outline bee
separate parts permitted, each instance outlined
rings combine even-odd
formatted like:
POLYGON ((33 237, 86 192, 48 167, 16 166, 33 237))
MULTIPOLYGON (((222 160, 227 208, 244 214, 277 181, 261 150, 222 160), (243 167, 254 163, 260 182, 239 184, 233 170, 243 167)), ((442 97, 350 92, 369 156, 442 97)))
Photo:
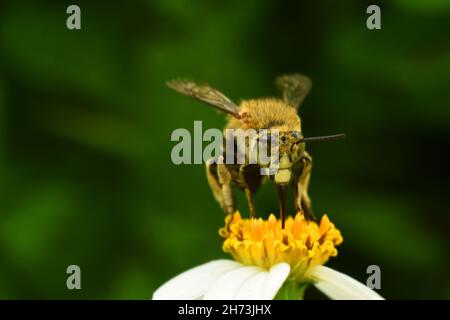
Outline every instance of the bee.
POLYGON ((277 76, 275 83, 282 93, 282 98, 264 98, 244 100, 238 105, 233 102, 221 92, 207 85, 198 84, 188 80, 174 80, 167 82, 168 86, 182 94, 203 102, 222 112, 228 114, 228 122, 225 129, 240 129, 244 131, 264 129, 267 133, 277 132, 279 161, 277 170, 266 175, 261 174, 262 165, 258 163, 250 163, 246 157, 244 163, 227 163, 213 159, 206 161, 206 176, 214 197, 227 214, 233 214, 236 209, 234 194, 232 189, 233 185, 244 190, 252 218, 255 217, 254 194, 262 184, 269 180, 273 180, 277 188, 280 210, 280 219, 284 228, 286 208, 286 197, 288 185, 293 185, 295 193, 295 207, 298 212, 302 211, 307 219, 315 220, 308 191, 313 161, 311 156, 305 149, 305 144, 309 142, 342 139, 345 134, 304 138, 302 133, 301 120, 298 114, 299 107, 311 89, 312 83, 309 77, 299 74, 277 76))

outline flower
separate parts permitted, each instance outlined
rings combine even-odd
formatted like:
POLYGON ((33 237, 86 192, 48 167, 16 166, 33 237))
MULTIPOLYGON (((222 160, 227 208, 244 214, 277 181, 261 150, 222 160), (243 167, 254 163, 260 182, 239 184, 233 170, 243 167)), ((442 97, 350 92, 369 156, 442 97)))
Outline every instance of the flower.
POLYGON ((226 218, 224 227, 219 230, 219 235, 224 238, 223 250, 231 255, 235 260, 215 260, 186 271, 170 280, 155 291, 152 299, 212 299, 217 300, 234 299, 253 300, 251 299, 266 300, 276 298, 302 298, 304 289, 311 283, 331 299, 384 299, 377 293, 351 277, 322 265, 337 254, 336 246, 342 243, 343 239, 340 232, 325 214, 319 223, 306 220, 301 213, 287 219, 284 229, 274 215, 270 215, 268 219, 242 219, 238 211, 226 218))
POLYGON ((316 266, 325 264, 331 256, 337 256, 337 250, 335 246, 341 244, 343 240, 340 232, 330 221, 325 214, 318 225, 315 221, 307 221, 303 214, 298 213, 294 218, 290 217, 286 220, 284 229, 280 226, 282 221, 278 221, 272 213, 267 220, 260 219, 242 219, 238 211, 236 214, 226 217, 226 226, 218 231, 224 239, 223 248, 225 252, 230 253, 235 260, 245 265, 254 265, 265 269, 282 262, 288 263, 290 267, 290 275, 300 282, 306 274, 316 266))

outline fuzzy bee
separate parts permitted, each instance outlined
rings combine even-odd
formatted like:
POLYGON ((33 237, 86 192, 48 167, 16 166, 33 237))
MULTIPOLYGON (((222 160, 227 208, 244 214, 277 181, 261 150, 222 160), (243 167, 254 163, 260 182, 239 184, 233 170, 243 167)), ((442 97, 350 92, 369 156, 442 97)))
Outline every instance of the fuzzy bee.
POLYGON ((253 195, 266 180, 274 180, 277 189, 280 207, 280 216, 283 226, 285 217, 287 185, 293 185, 295 192, 295 207, 297 211, 303 211, 307 219, 314 219, 314 216, 308 191, 313 159, 305 149, 305 142, 332 140, 343 138, 343 134, 327 136, 304 138, 302 134, 300 118, 297 113, 300 105, 311 89, 311 80, 306 76, 299 74, 278 76, 276 83, 282 94, 282 98, 265 98, 244 100, 238 105, 234 103, 222 93, 207 85, 201 85, 187 80, 170 80, 167 85, 180 93, 206 103, 216 109, 229 115, 228 123, 225 129, 242 129, 243 131, 265 129, 266 132, 277 132, 277 142, 279 159, 277 170, 267 175, 261 175, 261 163, 249 163, 248 158, 242 163, 226 163, 212 159, 206 163, 206 175, 214 196, 226 213, 231 215, 236 209, 232 186, 235 185, 244 190, 249 206, 252 217, 256 216, 253 195))

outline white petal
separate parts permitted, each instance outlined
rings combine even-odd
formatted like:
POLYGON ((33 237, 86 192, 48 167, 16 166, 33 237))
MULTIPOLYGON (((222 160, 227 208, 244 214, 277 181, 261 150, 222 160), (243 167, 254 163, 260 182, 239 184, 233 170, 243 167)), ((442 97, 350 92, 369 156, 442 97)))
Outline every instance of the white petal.
POLYGON ((268 300, 273 299, 289 274, 290 268, 288 264, 284 263, 277 264, 268 271, 258 267, 243 267, 239 269, 228 272, 217 280, 204 296, 204 299, 219 300, 219 299, 256 300, 268 300))
POLYGON ((241 266, 240 268, 230 271, 226 273, 217 279, 207 291, 202 299, 207 300, 230 300, 234 299, 242 285, 249 279, 259 273, 263 273, 265 271, 263 269, 255 266, 241 266))
POLYGON ((232 270, 242 267, 240 263, 230 260, 216 260, 204 264, 186 271, 171 279, 156 290, 153 295, 153 300, 187 300, 200 299, 215 280, 224 274, 232 270))
POLYGON ((290 272, 290 268, 289 264, 285 263, 279 263, 271 268, 267 279, 262 291, 262 296, 258 299, 265 300, 269 300, 273 299, 281 287, 288 276, 290 272))
POLYGON ((385 300, 379 294, 356 280, 340 272, 324 266, 317 266, 312 270, 310 275, 317 289, 321 291, 330 298, 336 300, 385 300))
POLYGON ((233 299, 240 300, 257 300, 261 299, 263 287, 270 273, 266 271, 262 271, 255 274, 244 282, 236 294, 233 299))

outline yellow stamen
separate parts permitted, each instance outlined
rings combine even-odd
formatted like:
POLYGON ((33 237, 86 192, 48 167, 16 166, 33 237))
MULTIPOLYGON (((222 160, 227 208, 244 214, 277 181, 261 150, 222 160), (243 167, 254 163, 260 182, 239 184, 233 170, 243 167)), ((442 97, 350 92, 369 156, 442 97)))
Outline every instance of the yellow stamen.
POLYGON ((291 267, 291 275, 299 281, 305 278, 308 271, 315 266, 325 264, 329 258, 337 255, 336 246, 342 243, 343 239, 340 232, 328 218, 325 214, 318 225, 315 221, 307 221, 301 212, 294 217, 286 218, 284 230, 280 222, 272 213, 267 220, 260 219, 242 219, 238 211, 225 219, 225 226, 219 230, 219 234, 224 238, 223 250, 232 255, 235 260, 245 265, 255 265, 268 269, 279 262, 287 262, 291 267))

